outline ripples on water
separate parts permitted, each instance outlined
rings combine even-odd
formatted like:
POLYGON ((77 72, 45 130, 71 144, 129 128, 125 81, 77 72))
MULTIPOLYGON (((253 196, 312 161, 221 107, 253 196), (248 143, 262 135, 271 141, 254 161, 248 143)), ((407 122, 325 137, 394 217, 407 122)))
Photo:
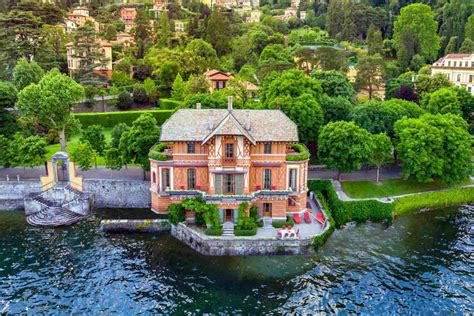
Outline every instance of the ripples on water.
POLYGON ((116 211, 98 212, 86 222, 65 229, 43 230, 28 227, 21 212, 0 212, 0 312, 14 313, 27 312, 31 314, 109 313, 132 314, 143 312, 181 313, 222 312, 258 313, 267 312, 335 312, 384 313, 470 313, 474 312, 474 259, 473 255, 474 207, 462 207, 410 215, 397 219, 389 228, 379 224, 363 224, 336 231, 322 250, 311 256, 233 257, 216 258, 199 255, 169 236, 131 235, 104 235, 98 231, 99 219, 125 215, 116 211))

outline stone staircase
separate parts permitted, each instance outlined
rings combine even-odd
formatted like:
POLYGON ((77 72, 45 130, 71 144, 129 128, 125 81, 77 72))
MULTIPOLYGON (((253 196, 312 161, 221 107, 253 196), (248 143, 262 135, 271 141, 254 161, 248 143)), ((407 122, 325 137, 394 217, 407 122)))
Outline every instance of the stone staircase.
POLYGON ((273 228, 272 223, 272 219, 269 217, 264 217, 263 220, 263 228, 273 228))
POLYGON ((48 207, 39 212, 33 214, 27 217, 27 221, 30 225, 42 227, 56 227, 70 225, 78 222, 85 217, 81 215, 68 210, 68 209, 56 206, 51 206, 53 207, 48 207))
POLYGON ((234 236, 234 224, 231 222, 225 222, 223 225, 223 236, 234 236))

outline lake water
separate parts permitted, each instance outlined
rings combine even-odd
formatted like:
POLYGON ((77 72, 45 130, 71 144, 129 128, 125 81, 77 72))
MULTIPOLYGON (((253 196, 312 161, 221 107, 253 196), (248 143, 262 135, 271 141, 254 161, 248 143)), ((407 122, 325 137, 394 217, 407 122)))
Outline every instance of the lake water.
MULTIPOLYGON (((65 229, 43 230, 27 226, 22 212, 0 212, 0 312, 37 314, 104 313, 134 314, 139 313, 183 313, 222 312, 227 313, 308 312, 413 313, 474 313, 474 207, 461 207, 408 215, 396 220, 389 227, 379 224, 363 224, 336 231, 325 246, 318 253, 306 256, 239 257, 207 257, 200 255, 168 236, 135 235, 105 235, 99 231, 99 219, 105 218, 130 217, 130 211, 98 211, 86 221, 65 229)), ((136 213, 135 217, 141 217, 144 211, 136 213)))

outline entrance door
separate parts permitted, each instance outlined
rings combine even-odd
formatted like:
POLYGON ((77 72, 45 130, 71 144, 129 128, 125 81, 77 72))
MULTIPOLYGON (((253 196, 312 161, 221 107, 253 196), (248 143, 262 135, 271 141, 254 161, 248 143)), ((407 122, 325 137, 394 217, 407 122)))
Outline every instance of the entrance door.
POLYGON ((263 203, 263 213, 264 217, 271 217, 272 215, 272 204, 270 203, 263 203))
POLYGON ((233 209, 226 209, 225 216, 225 221, 229 222, 233 222, 233 209))

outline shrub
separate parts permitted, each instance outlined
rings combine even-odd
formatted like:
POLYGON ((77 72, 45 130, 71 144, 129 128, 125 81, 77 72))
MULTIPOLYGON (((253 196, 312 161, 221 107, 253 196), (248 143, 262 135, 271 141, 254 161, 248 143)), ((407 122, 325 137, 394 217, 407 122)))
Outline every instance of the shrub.
POLYGON ((419 210, 423 208, 440 208, 464 204, 468 204, 474 202, 474 190, 473 186, 468 188, 461 188, 443 191, 422 193, 403 197, 396 199, 394 214, 399 215, 419 210))
POLYGON ((223 234, 223 228, 221 227, 216 227, 218 228, 212 227, 205 230, 205 234, 211 236, 219 236, 223 234))
POLYGON ((120 123, 124 123, 130 126, 141 114, 146 113, 151 113, 157 121, 160 126, 162 124, 175 112, 171 110, 150 110, 146 111, 137 111, 115 112, 87 113, 77 113, 73 116, 78 119, 83 127, 85 128, 91 125, 98 124, 104 127, 113 127, 120 123))
POLYGON ((291 154, 286 156, 286 160, 289 161, 300 161, 305 160, 310 158, 310 153, 307 148, 303 145, 299 144, 294 144, 291 148, 297 152, 297 154, 291 154))
POLYGON ((314 237, 313 241, 313 245, 314 249, 317 249, 324 245, 328 239, 332 234, 335 228, 335 222, 332 215, 331 211, 324 196, 323 195, 320 191, 316 191, 316 195, 317 195, 319 201, 321 202, 323 210, 325 211, 326 217, 329 223, 329 226, 326 231, 322 234, 314 237))
POLYGON ((124 91, 120 93, 118 97, 118 103, 117 105, 120 109, 125 110, 130 108, 133 104, 133 99, 129 92, 124 91))
POLYGON ((273 227, 278 229, 282 227, 283 226, 294 226, 294 222, 292 218, 289 216, 287 216, 287 220, 284 222, 272 222, 272 225, 273 227))
POLYGON ((170 99, 162 98, 160 99, 159 100, 159 105, 160 109, 174 109, 179 108, 184 105, 184 102, 170 99))
POLYGON ((185 212, 184 207, 180 204, 173 204, 169 205, 167 210, 168 212, 168 217, 170 222, 175 225, 181 222, 185 221, 185 212))
POLYGON ((234 231, 234 235, 237 236, 252 236, 256 235, 257 231, 257 227, 256 227, 252 229, 235 229, 234 231))
POLYGON ((148 102, 148 97, 146 91, 143 86, 144 85, 135 85, 133 88, 133 101, 136 103, 144 103, 148 102))

